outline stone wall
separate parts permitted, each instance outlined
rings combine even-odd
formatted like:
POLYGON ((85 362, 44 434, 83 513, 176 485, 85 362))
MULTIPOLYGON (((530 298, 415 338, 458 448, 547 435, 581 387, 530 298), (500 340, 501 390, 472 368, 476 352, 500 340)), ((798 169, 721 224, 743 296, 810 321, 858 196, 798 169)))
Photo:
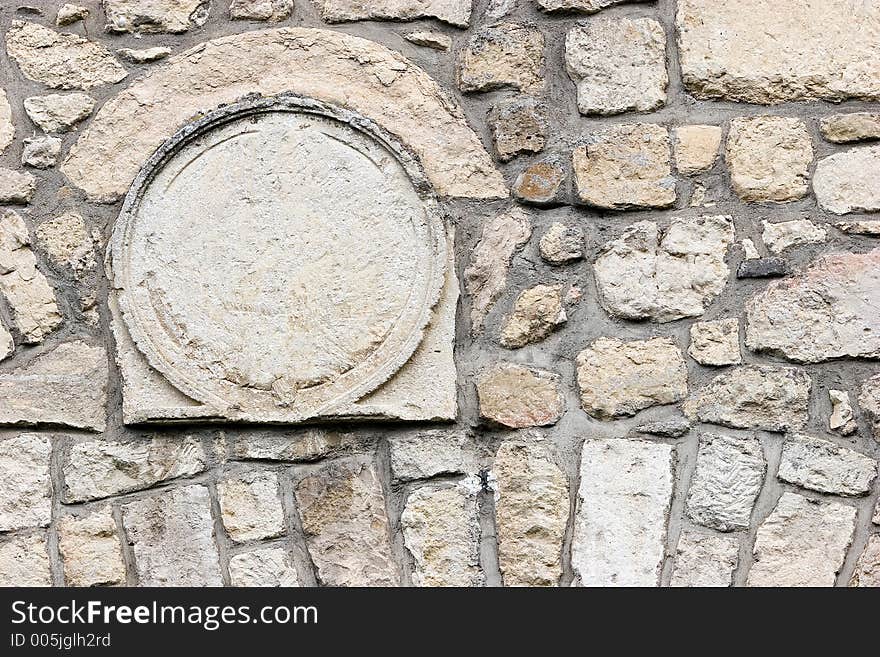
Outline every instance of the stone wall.
MULTIPOLYGON (((880 585, 880 247, 880 21, 880 5, 867 0, 659 0, 650 3, 621 0, 78 0, 20 0, 0 9, 0 585, 753 585, 880 585), (328 405, 317 389, 343 376, 329 365, 304 384, 286 361, 314 356, 269 323, 215 320, 246 357, 234 368, 218 356, 189 378, 151 351, 130 322, 140 303, 118 273, 159 238, 119 235, 135 190, 165 150, 230 104, 244 111, 280 99, 314 107, 378 138, 400 162, 432 217, 440 217, 448 233, 390 255, 396 272, 438 267, 399 347, 395 368, 328 405), (228 366, 209 395, 198 376, 228 366), (264 385, 254 361, 277 353, 265 365, 275 382, 264 385)), ((361 358, 387 304, 363 313, 313 292, 324 278, 354 266, 351 285, 374 272, 375 256, 346 256, 342 263, 283 281, 282 292, 299 287, 317 318, 338 327, 351 318, 338 359, 361 358)), ((334 187, 313 236, 318 244, 371 190, 357 175, 334 187)), ((239 224, 216 221, 201 238, 231 263, 267 245, 239 224)), ((240 202, 224 185, 200 198, 208 214, 240 202)), ((152 281, 193 255, 181 249, 144 274, 152 281)), ((191 338, 177 363, 205 358, 205 345, 191 338)), ((379 299, 393 298, 400 275, 384 281, 379 299)), ((169 336, 185 341, 192 326, 164 326, 169 336)), ((370 254, 369 236, 347 250, 370 254)), ((269 161, 251 150, 240 166, 269 161)), ((329 179, 316 172, 302 189, 329 179)))

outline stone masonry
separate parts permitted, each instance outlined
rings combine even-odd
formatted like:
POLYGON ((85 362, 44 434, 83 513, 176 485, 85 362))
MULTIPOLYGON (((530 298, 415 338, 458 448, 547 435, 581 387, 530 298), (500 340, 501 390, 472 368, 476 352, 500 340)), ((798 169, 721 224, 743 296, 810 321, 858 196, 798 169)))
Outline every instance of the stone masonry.
POLYGON ((510 3, 449 0, 11 0, 0 5, 0 586, 880 586, 880 3, 854 0, 518 0, 510 3))

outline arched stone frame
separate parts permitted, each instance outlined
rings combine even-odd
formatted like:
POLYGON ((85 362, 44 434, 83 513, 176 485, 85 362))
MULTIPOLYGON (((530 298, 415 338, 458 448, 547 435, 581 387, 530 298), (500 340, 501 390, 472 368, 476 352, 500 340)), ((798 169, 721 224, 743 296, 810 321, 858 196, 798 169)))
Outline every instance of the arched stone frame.
MULTIPOLYGON (((295 28, 252 32, 210 41, 177 56, 107 102, 72 149, 62 169, 71 182, 84 190, 91 202, 114 203, 125 194, 145 163, 175 132, 222 106, 242 100, 293 94, 320 101, 363 117, 398 140, 401 150, 412 153, 436 196, 482 199, 507 197, 505 182, 459 109, 423 70, 381 45, 357 37, 325 30, 295 28)), ((456 375, 453 352, 458 285, 453 263, 452 232, 448 228, 445 282, 420 344, 404 366, 376 390, 329 413, 289 420, 369 417, 409 420, 448 420, 456 417, 456 375)), ((277 417, 223 409, 193 401, 150 365, 133 340, 120 312, 117 290, 111 289, 110 301, 119 364, 124 381, 123 418, 126 423, 199 420, 288 421, 277 417)), ((108 259, 108 275, 113 278, 112 262, 108 259)))

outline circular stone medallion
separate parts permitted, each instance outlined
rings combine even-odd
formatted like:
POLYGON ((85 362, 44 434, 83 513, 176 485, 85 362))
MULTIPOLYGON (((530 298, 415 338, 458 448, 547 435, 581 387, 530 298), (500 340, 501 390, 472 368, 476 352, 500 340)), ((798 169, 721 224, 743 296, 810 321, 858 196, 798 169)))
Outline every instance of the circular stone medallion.
POLYGON ((444 226, 414 160, 373 124, 349 112, 303 99, 284 99, 225 108, 188 127, 157 152, 129 192, 113 237, 112 259, 123 317, 135 342, 152 366, 183 392, 201 402, 244 417, 282 421, 296 421, 324 414, 354 401, 381 385, 413 355, 443 285, 446 256, 444 226))

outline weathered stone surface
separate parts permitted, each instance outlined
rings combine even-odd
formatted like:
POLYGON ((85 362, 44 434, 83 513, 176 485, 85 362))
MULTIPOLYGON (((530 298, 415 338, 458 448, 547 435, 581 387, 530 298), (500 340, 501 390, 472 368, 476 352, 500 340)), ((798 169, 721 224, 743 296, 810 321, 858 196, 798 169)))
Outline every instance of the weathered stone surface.
POLYGON ((123 524, 134 554, 139 586, 219 586, 223 584, 215 542, 210 500, 207 487, 200 485, 192 485, 172 489, 122 505, 123 524))
POLYGON ((880 145, 854 149, 846 152, 834 154, 818 161, 813 179, 813 189, 821 208, 838 215, 861 211, 872 212, 880 211, 880 192, 875 183, 880 173, 880 145))
POLYGON ((685 530, 680 534, 674 567, 670 584, 674 587, 729 587, 732 583, 732 576, 738 562, 738 540, 733 537, 705 534, 690 530, 685 530))
POLYGON ((722 130, 719 126, 703 125, 685 125, 674 128, 674 154, 677 170, 681 173, 689 175, 709 170, 713 166, 718 155, 722 137, 722 130))
POLYGON ((88 89, 118 82, 126 77, 126 71, 109 50, 97 43, 73 34, 61 34, 37 24, 14 20, 6 34, 6 49, 10 58, 17 63, 23 75, 29 79, 56 89, 88 89))
POLYGON ((274 472, 252 472, 223 478, 217 486, 223 524, 232 540, 238 542, 278 537, 284 530, 284 516, 280 498, 278 478, 274 472))
POLYGON ((840 221, 835 223, 835 227, 844 232, 849 234, 862 235, 872 237, 880 237, 880 220, 864 220, 860 221, 840 221))
POLYGON ((725 532, 749 528, 752 509, 763 483, 766 465, 760 442, 755 438, 743 438, 706 434, 700 437, 696 468, 691 483, 687 500, 687 516, 698 524, 725 532))
POLYGON ((557 586, 562 575, 561 554, 565 530, 569 514, 569 484, 564 472, 555 464, 546 445, 541 442, 539 436, 509 440, 502 443, 496 454, 492 470, 496 477, 497 493, 495 508, 499 566, 506 586, 557 586))
POLYGON ((75 125, 90 116, 96 103, 90 96, 80 93, 72 93, 70 94, 53 94, 29 97, 24 100, 24 108, 29 118, 46 133, 61 133, 70 131, 75 125))
POLYGON ((794 246, 824 242, 827 238, 827 230, 806 219, 801 219, 772 223, 766 220, 763 221, 763 230, 762 239, 766 247, 773 253, 779 253, 794 246))
POLYGON ((63 343, 54 349, 39 356, 27 364, 0 374, 0 424, 27 425, 60 425, 103 432, 105 427, 108 375, 107 355, 103 348, 91 346, 79 341, 63 343))
POLYGON ((68 3, 60 6, 56 14, 55 24, 59 26, 66 26, 86 19, 90 13, 89 8, 82 6, 68 3))
POLYGON ((583 447, 571 559, 576 581, 585 586, 657 586, 664 554, 668 515, 673 491, 674 451, 670 445, 625 439, 598 440, 587 439, 583 447))
POLYGON ((84 515, 67 515, 62 518, 58 526, 59 548, 63 562, 65 583, 69 586, 95 586, 124 585, 126 581, 126 569, 123 561, 121 541, 110 506, 105 506, 84 515))
POLYGON ((42 342, 44 338, 61 324, 62 320, 56 301, 54 290, 45 277, 36 267, 36 258, 30 246, 31 242, 27 226, 19 215, 13 211, 7 211, 0 218, 0 291, 11 308, 15 325, 21 333, 25 343, 30 344, 42 342))
POLYGON ((880 499, 875 507, 874 512, 872 518, 872 523, 876 525, 880 525, 880 499))
POLYGON ((536 0, 539 7, 543 10, 549 12, 570 12, 593 13, 597 12, 607 7, 628 2, 639 2, 643 0, 536 0))
POLYGON ((125 442, 102 439, 87 440, 71 445, 62 466, 64 481, 63 501, 72 503, 98 499, 146 488, 170 479, 189 476, 204 471, 207 466, 206 458, 198 440, 194 437, 164 436, 152 436, 125 442))
POLYGON ((496 152, 500 161, 507 161, 520 154, 540 152, 544 148, 547 125, 544 110, 533 97, 521 97, 501 102, 493 107, 488 118, 488 122, 496 152))
POLYGON ((330 586, 395 586, 399 584, 399 577, 391 552, 388 518, 386 514, 384 496, 379 475, 373 466, 355 461, 338 461, 325 464, 298 482, 295 489, 297 504, 311 557, 316 567, 319 583, 330 586))
POLYGON ((540 206, 564 203, 564 196, 566 192, 564 184, 567 176, 567 169, 561 157, 555 156, 549 156, 530 165, 517 176, 513 186, 513 194, 521 202, 540 206))
POLYGON ((746 345, 753 350, 774 353, 796 362, 811 363, 842 357, 880 358, 880 283, 880 248, 867 253, 833 253, 816 261, 797 275, 770 284, 746 304, 746 345))
POLYGON ((544 36, 538 29, 514 23, 500 23, 480 29, 474 34, 459 54, 458 65, 458 84, 462 92, 474 92, 505 88, 513 88, 528 93, 538 92, 543 86, 544 80, 541 73, 544 63, 544 36))
POLYGON ((76 213, 70 212, 40 224, 35 232, 38 245, 46 252, 52 262, 59 267, 69 268, 74 274, 76 278, 81 278, 87 273, 95 268, 96 264, 95 252, 100 243, 97 235, 89 236, 83 217, 76 213))
POLYGON ((631 111, 649 111, 665 105, 668 80, 666 68, 666 36, 661 24, 651 18, 594 18, 576 25, 566 34, 565 49, 566 72, 577 86, 578 109, 580 113, 590 115, 611 115, 631 111))
POLYGON ((434 387, 402 390, 376 415, 407 420, 414 407, 422 420, 453 416, 455 372, 451 353, 453 330, 438 303, 447 284, 448 249, 446 228, 433 199, 419 186, 420 174, 378 136, 351 127, 358 119, 329 108, 291 100, 294 105, 230 119, 189 137, 138 190, 137 203, 127 205, 116 226, 111 246, 114 292, 126 329, 147 362, 175 388, 203 406, 205 415, 240 421, 294 423, 318 417, 353 416, 350 407, 387 382, 411 361, 436 315, 447 344, 422 371, 434 387), (204 308, 219 301, 223 312, 205 313, 204 308), (320 217, 337 216, 331 231, 320 217), (258 155, 241 164, 241 150, 258 155), (286 221, 265 221, 280 211, 286 221), (296 339, 290 339, 290 326, 296 326, 296 339), (229 191, 216 193, 217 184, 229 191))
POLYGON ((577 226, 569 225, 554 221, 541 237, 539 244, 540 253, 542 258, 551 264, 558 265, 564 264, 581 259, 583 255, 584 232, 577 226))
POLYGON ((741 199, 748 202, 788 202, 804 197, 808 192, 809 168, 813 158, 813 148, 806 125, 801 119, 773 116, 738 117, 731 122, 727 140, 726 160, 734 190, 741 199))
POLYGON ((858 427, 854 417, 853 409, 850 402, 849 393, 845 391, 829 389, 829 396, 832 406, 832 411, 829 417, 829 429, 837 432, 843 435, 850 435, 856 432, 858 427))
POLYGON ((106 29, 111 32, 160 33, 183 33, 192 28, 202 26, 208 19, 210 7, 210 0, 102 0, 106 18, 106 29))
POLYGON ((52 585, 52 580, 46 538, 41 532, 27 535, 14 535, 0 541, 0 586, 7 587, 44 587, 52 585))
POLYGON ((153 47, 144 49, 133 49, 125 48, 117 50, 116 54, 124 60, 136 64, 140 64, 151 63, 166 58, 172 54, 171 48, 165 47, 153 47))
POLYGON ((671 206, 676 199, 675 180, 671 175, 670 160, 670 143, 667 129, 661 125, 636 123, 613 126, 591 135, 585 144, 573 150, 572 160, 578 197, 583 203, 604 209, 621 210, 640 208, 663 208, 671 206))
POLYGON ((468 440, 467 433, 441 430, 434 430, 393 437, 389 440, 390 450, 390 461, 392 474, 397 481, 405 481, 430 478, 439 474, 457 474, 465 471, 465 459, 464 448, 468 440))
POLYGON ((90 199, 111 202, 125 194, 142 166, 157 148, 192 118, 238 100, 247 93, 271 96, 286 93, 313 98, 360 113, 392 133, 416 154, 436 192, 442 196, 485 198, 508 197, 508 188, 461 111, 429 75, 398 54, 376 43, 339 32, 305 28, 284 28, 248 32, 215 39, 171 58, 104 104, 81 139, 74 145, 62 170, 71 182, 85 191, 90 199))
POLYGON ((5 90, 0 87, 0 155, 12 143, 15 133, 15 128, 12 119, 11 108, 5 90))
POLYGON ((292 13, 294 5, 294 0, 232 0, 229 9, 230 18, 234 20, 251 20, 277 22, 289 18, 292 13))
POLYGON ((807 0, 790 0, 783 11, 775 0, 742 0, 736 3, 718 2, 714 0, 678 0, 677 23, 683 80, 688 90, 698 98, 720 98, 757 103, 772 103, 813 99, 840 100, 851 98, 874 100, 880 99, 880 71, 870 64, 880 58, 880 42, 875 38, 880 26, 880 7, 873 3, 854 3, 847 0, 828 0, 818 3, 807 0), (853 40, 853 25, 858 25, 859 34, 872 35, 853 40))
POLYGON ((862 410, 873 424, 873 434, 876 441, 880 442, 880 373, 865 381, 861 389, 858 400, 862 410))
POLYGON ((47 136, 25 138, 22 153, 21 161, 24 166, 28 166, 40 169, 47 169, 55 166, 61 151, 62 142, 60 138, 47 136))
POLYGON ((360 444, 361 440, 359 436, 341 431, 315 428, 279 435, 274 432, 265 434, 261 433, 246 433, 236 438, 233 442, 231 452, 235 459, 243 459, 301 462, 309 462, 350 452, 360 444))
POLYGON ((748 586, 833 586, 837 573, 843 564, 846 551, 852 539, 856 515, 854 508, 833 502, 825 503, 817 502, 789 492, 784 492, 772 514, 759 526, 754 549, 754 562, 748 576, 748 586))
POLYGON ((811 378, 806 372, 793 368, 759 365, 746 365, 719 375, 703 388, 695 392, 683 407, 685 414, 692 419, 735 428, 756 429, 782 432, 803 427, 807 421, 811 378))
POLYGON ((48 437, 34 434, 20 434, 11 438, 0 440, 0 519, 0 532, 31 527, 46 527, 51 522, 52 500, 52 484, 50 478, 50 465, 51 443, 48 437))
POLYGON ((657 405, 676 403, 687 396, 687 370, 680 350, 671 338, 658 338, 642 341, 623 341, 613 338, 600 338, 578 354, 576 363, 581 402, 584 410, 592 416, 602 419, 633 415, 640 410, 657 405))
POLYGON ((562 285, 537 285, 520 293, 515 302, 513 310, 506 320, 501 332, 500 344, 513 350, 542 340, 568 321, 562 301, 562 285))
POLYGON ((594 266, 600 301, 608 313, 628 319, 651 319, 661 322, 702 315, 708 305, 725 287, 730 273, 725 258, 729 246, 734 240, 734 229, 730 216, 705 216, 699 218, 673 219, 668 229, 663 233, 655 222, 645 221, 634 224, 618 238, 605 244, 594 266))
POLYGON ((436 18, 449 24, 464 28, 469 25, 473 0, 320 0, 319 5, 323 21, 334 23, 363 20, 381 20, 385 19, 407 21, 423 18, 436 18))
POLYGON ((0 361, 2 361, 13 353, 15 347, 12 336, 6 328, 0 322, 0 361))
POLYGON ((850 582, 850 586, 859 587, 880 587, 880 535, 875 534, 868 537, 868 541, 864 550, 858 560, 852 577, 850 582))
POLYGON ((473 335, 481 334, 486 316, 505 288, 511 259, 515 251, 525 244, 530 238, 532 230, 528 213, 518 208, 512 208, 497 215, 485 224, 479 241, 473 249, 468 266, 464 272, 464 280, 465 288, 471 300, 471 331, 473 335))
POLYGON ((415 31, 404 36, 406 40, 417 45, 441 51, 448 51, 452 46, 452 38, 449 36, 440 32, 426 31, 415 31))
POLYGON ((0 167, 0 203, 9 204, 26 204, 30 202, 36 189, 36 178, 31 174, 27 172, 21 172, 0 167))
POLYGON ((836 114, 824 117, 819 122, 820 132, 825 139, 834 143, 847 143, 880 139, 880 113, 872 112, 855 112, 846 114, 836 114))
POLYGON ((414 586, 481 586, 485 580, 480 565, 480 529, 476 491, 463 483, 453 486, 427 486, 416 489, 407 499, 401 517, 401 528, 405 545, 413 559, 414 566, 412 575, 414 586))
POLYGON ((297 572, 288 553, 280 548, 264 548, 233 555, 229 561, 229 572, 232 585, 238 587, 298 587, 299 583, 297 572))
POLYGON ((786 276, 789 272, 789 266, 787 261, 780 257, 773 256, 765 258, 749 259, 742 261, 737 269, 737 279, 773 277, 781 277, 786 276))
POLYGON ((565 405, 560 386, 561 380, 558 374, 512 363, 502 363, 492 367, 480 375, 476 385, 479 404, 480 417, 492 423, 511 428, 552 425, 558 421, 565 409, 565 405))
POLYGON ((784 442, 778 475, 780 480, 819 492, 852 496, 864 495, 870 492, 872 484, 877 474, 877 463, 873 458, 839 446, 832 442, 804 435, 795 434, 784 442))
POLYGON ((640 425, 635 429, 640 433, 661 436, 661 437, 674 438, 682 437, 690 431, 691 425, 690 421, 686 418, 682 417, 675 417, 670 419, 640 425))
POLYGON ((739 344, 739 321, 736 317, 727 319, 693 323, 690 329, 690 345, 687 353, 699 363, 708 366, 720 366, 738 364, 742 362, 739 344))

